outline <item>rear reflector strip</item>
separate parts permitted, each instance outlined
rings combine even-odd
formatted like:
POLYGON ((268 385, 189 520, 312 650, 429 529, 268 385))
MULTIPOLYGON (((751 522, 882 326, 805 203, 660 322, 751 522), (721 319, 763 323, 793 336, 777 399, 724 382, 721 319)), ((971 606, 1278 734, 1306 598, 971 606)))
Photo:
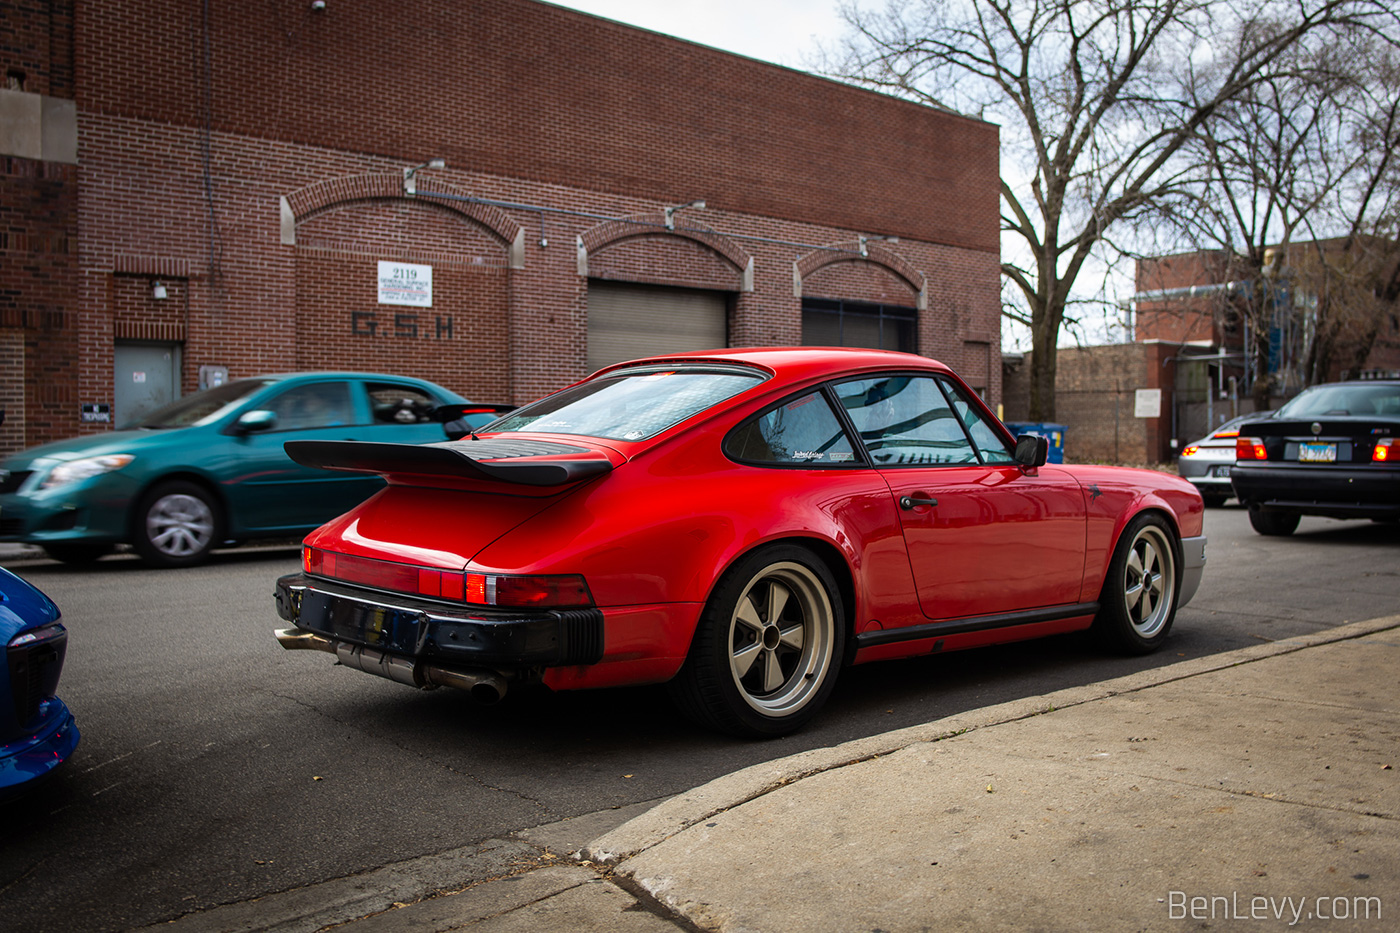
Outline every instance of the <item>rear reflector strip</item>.
POLYGON ((505 608, 585 608, 594 605, 584 577, 576 574, 552 575, 510 575, 471 573, 458 570, 443 570, 337 553, 307 546, 303 551, 303 567, 307 573, 368 587, 475 605, 505 608))

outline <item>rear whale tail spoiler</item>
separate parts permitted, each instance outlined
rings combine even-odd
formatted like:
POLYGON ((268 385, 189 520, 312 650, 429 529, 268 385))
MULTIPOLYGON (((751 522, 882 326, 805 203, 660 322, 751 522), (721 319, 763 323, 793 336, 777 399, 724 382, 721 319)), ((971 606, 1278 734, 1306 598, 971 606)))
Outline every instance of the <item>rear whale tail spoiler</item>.
POLYGON ((284 450, 292 460, 304 466, 352 472, 375 473, 386 476, 398 474, 432 475, 483 480, 539 487, 563 486, 610 472, 614 465, 602 453, 568 445, 529 441, 498 441, 487 439, 475 442, 456 442, 422 445, 357 441, 287 441, 284 450))

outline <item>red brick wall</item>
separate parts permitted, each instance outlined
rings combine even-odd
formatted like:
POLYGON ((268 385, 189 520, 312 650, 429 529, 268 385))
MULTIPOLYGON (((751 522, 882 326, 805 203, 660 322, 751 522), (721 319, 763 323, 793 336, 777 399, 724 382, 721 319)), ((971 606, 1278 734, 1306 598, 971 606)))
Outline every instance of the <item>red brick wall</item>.
POLYGON ((0 382, 28 387, 24 405, 5 404, 7 429, 0 437, 11 450, 70 433, 78 412, 77 292, 79 283, 78 234, 78 188, 76 167, 0 156, 0 329, 10 347, 23 347, 22 357, 7 353, 0 363, 0 382))
MULTIPOLYGON (((1180 349, 1177 345, 1139 343, 1082 348, 1060 347, 1057 353, 1056 422, 1065 425, 1064 458, 1069 463, 1112 463, 1130 465, 1151 465, 1173 460, 1174 454, 1170 447, 1172 387, 1174 383, 1174 364, 1163 367, 1163 361, 1180 349), (1163 400, 1160 417, 1142 419, 1135 417, 1136 389, 1161 387, 1163 400)), ((1013 366, 1006 382, 1005 420, 1026 421, 1029 408, 1029 373, 1032 354, 1013 366)))
POLYGON ((2 86, 7 86, 11 76, 23 76, 19 90, 69 99, 73 98, 74 84, 73 25, 74 15, 72 0, 29 0, 25 3, 7 2, 0 4, 0 63, 3 67, 2 86))
POLYGON ((999 251, 997 127, 530 0, 354 0, 314 13, 306 0, 211 4, 207 30, 199 5, 182 0, 108 0, 78 7, 84 79, 77 100, 84 111, 190 127, 202 126, 207 73, 214 132, 420 161, 433 156, 486 173, 674 203, 704 197, 712 207, 903 236, 991 252, 999 251))
MULTIPOLYGON (((1135 336, 1138 341, 1161 340, 1179 343, 1198 342, 1217 344, 1221 342, 1220 322, 1229 298, 1224 292, 1210 292, 1142 302, 1137 305, 1135 336)), ((1136 288, 1139 293, 1198 286, 1223 284, 1238 277, 1238 270, 1231 270, 1223 253, 1216 251, 1202 251, 1139 261, 1136 265, 1136 288)))
POLYGON ((296 269, 298 288, 296 370, 348 369, 409 375, 434 381, 476 401, 509 402, 507 353, 508 329, 507 277, 503 268, 441 261, 433 263, 433 308, 377 304, 377 259, 368 256, 317 250, 298 250, 296 269))

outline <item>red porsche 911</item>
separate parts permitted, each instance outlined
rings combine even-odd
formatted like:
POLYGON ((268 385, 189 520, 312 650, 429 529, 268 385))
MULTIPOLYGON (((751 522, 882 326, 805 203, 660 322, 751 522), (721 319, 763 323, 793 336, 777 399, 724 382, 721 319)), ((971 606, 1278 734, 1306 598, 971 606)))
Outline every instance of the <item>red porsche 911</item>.
POLYGON ((1013 438, 977 395, 945 366, 928 358, 883 351, 818 348, 767 348, 680 354, 619 364, 508 415, 461 440, 422 446, 354 441, 294 441, 285 448, 302 465, 383 475, 386 488, 304 539, 304 571, 278 580, 279 641, 287 648, 329 651, 343 664, 418 688, 455 687, 494 701, 513 683, 542 683, 556 690, 667 682, 680 709, 700 723, 734 734, 771 737, 795 731, 823 706, 843 665, 980 646, 1090 628, 1127 653, 1155 651, 1199 583, 1205 563, 1202 498, 1189 482, 1163 473, 1112 467, 1047 465, 1044 438, 1013 438))

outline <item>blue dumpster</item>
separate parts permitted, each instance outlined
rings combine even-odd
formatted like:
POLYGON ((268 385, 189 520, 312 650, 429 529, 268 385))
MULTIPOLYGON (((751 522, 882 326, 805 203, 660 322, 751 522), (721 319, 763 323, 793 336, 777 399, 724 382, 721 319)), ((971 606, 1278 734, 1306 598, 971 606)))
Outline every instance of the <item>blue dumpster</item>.
POLYGON ((1062 424, 1019 422, 1005 422, 1013 435, 1032 434, 1046 437, 1049 441, 1048 462, 1053 463, 1064 463, 1064 441, 1066 430, 1066 426, 1062 424))

